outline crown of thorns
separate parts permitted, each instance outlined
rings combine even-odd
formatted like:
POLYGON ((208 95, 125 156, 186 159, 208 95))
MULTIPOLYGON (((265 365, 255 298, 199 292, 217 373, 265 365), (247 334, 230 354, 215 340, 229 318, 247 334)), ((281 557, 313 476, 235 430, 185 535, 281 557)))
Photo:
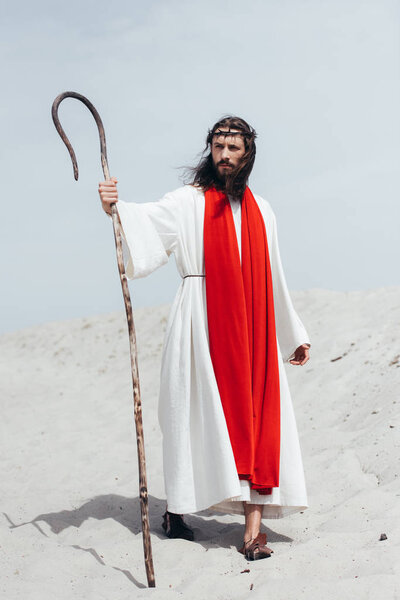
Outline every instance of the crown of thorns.
POLYGON ((227 137, 228 136, 241 135, 247 138, 255 138, 256 134, 254 130, 250 131, 246 131, 238 127, 233 127, 233 130, 229 127, 228 131, 223 131, 219 126, 216 130, 208 129, 208 139, 215 135, 227 137))

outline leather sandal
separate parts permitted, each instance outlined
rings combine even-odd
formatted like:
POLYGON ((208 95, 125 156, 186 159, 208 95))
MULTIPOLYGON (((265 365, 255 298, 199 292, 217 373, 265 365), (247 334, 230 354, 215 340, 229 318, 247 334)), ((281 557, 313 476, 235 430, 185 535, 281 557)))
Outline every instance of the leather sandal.
POLYGON ((259 533, 256 538, 249 540, 243 544, 242 548, 237 550, 244 555, 247 560, 257 560, 270 557, 273 552, 271 549, 266 546, 267 538, 266 533, 259 533))
POLYGON ((189 528, 186 524, 183 519, 183 515, 173 513, 166 511, 163 516, 163 521, 162 526, 168 538, 172 538, 174 539, 178 538, 185 539, 190 541, 194 541, 194 534, 193 530, 189 528))

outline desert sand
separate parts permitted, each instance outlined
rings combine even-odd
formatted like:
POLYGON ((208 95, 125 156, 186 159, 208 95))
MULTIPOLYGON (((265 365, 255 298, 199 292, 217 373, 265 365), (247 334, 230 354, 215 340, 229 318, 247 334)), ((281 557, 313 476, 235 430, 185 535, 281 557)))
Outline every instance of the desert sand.
POLYGON ((400 489, 399 485, 400 287, 348 293, 318 290, 293 293, 294 303, 312 338, 311 361, 302 368, 287 366, 303 454, 310 506, 305 512, 282 519, 262 521, 274 554, 264 561, 248 562, 236 551, 241 541, 243 517, 206 512, 186 516, 188 524, 195 529, 196 541, 166 539, 160 522, 165 506, 160 433, 157 417, 158 382, 163 335, 169 306, 136 310, 151 526, 156 588, 148 590, 144 567, 138 493, 138 476, 127 330, 123 313, 46 324, 0 337, 1 440, 0 589, 2 598, 32 600, 159 598, 164 600, 181 598, 227 600, 248 598, 273 600, 400 598, 400 489))

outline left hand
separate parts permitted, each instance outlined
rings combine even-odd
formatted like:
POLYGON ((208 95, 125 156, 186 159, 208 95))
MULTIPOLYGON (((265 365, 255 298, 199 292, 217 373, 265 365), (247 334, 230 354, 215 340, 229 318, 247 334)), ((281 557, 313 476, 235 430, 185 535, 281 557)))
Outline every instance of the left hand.
POLYGON ((290 364, 303 366, 309 359, 309 347, 311 347, 307 344, 302 344, 302 345, 298 347, 295 351, 291 360, 289 360, 290 364))

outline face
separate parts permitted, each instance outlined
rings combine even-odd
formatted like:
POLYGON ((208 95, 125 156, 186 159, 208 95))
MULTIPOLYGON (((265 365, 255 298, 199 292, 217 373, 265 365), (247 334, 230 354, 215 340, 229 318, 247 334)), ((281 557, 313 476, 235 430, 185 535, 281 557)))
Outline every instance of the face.
MULTIPOLYGON (((215 169, 220 180, 224 182, 226 178, 239 163, 245 152, 245 147, 243 137, 232 129, 232 135, 227 136, 215 134, 212 141, 211 148, 211 153, 215 169)), ((221 128, 221 131, 228 131, 228 129, 221 128)))

